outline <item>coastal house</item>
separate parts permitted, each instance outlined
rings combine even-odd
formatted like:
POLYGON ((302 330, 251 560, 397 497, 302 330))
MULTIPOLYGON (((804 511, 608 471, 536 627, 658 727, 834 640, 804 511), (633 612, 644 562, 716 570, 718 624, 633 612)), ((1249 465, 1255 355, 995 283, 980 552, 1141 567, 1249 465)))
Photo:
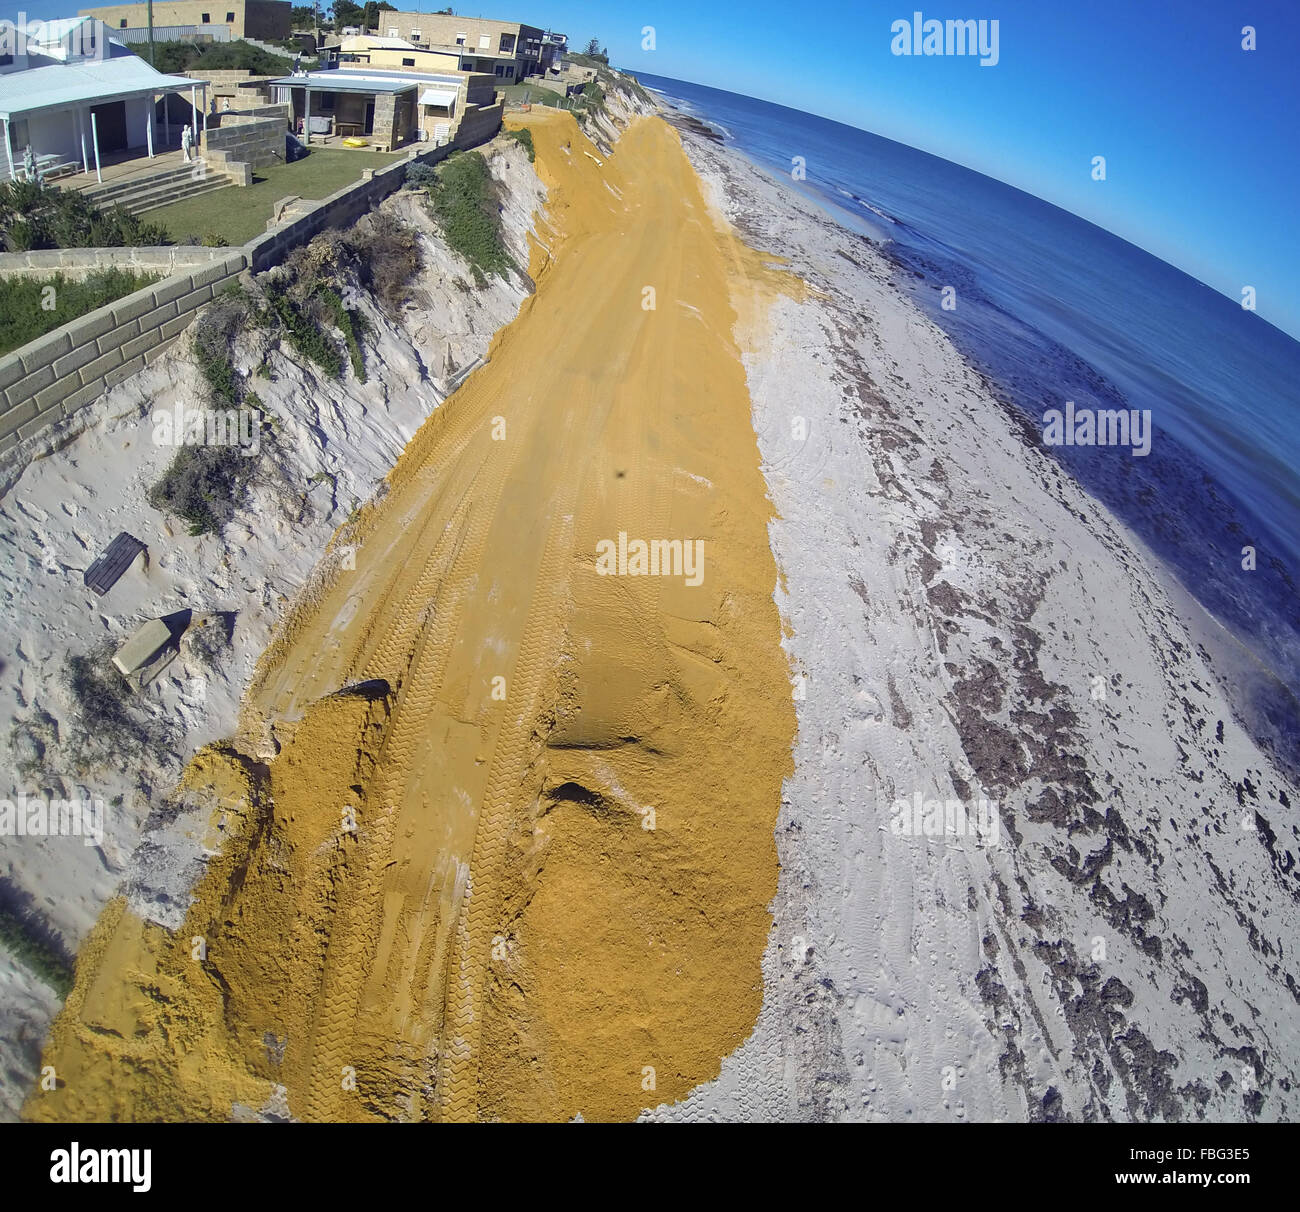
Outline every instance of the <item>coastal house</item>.
POLYGON ((447 50, 457 55, 459 70, 490 74, 500 83, 512 83, 542 72, 544 36, 542 29, 521 23, 452 15, 384 10, 379 12, 377 33, 382 37, 406 40, 416 47, 447 50))
POLYGON ((406 70, 439 72, 443 71, 460 72, 460 55, 455 50, 419 47, 405 39, 365 35, 344 38, 335 46, 330 46, 327 52, 329 65, 345 67, 367 66, 382 70, 406 70))
POLYGON ((479 114, 494 110, 495 96, 492 76, 457 71, 425 72, 410 68, 389 71, 372 68, 369 63, 340 63, 338 67, 298 73, 268 81, 272 102, 289 106, 291 127, 308 139, 321 135, 360 138, 377 150, 392 150, 416 142, 449 142, 464 121, 477 126, 479 114))
POLYGON ((13 52, 0 55, 0 119, 4 124, 5 151, 0 158, 0 179, 21 178, 25 150, 30 147, 38 170, 47 178, 92 173, 101 182, 103 166, 133 160, 152 161, 159 149, 178 145, 182 124, 191 123, 201 132, 207 89, 203 81, 160 73, 112 39, 103 24, 88 17, 36 23, 20 28, 13 52), (179 103, 168 110, 167 100, 179 98, 179 103))
MULTIPOLYGON (((292 4, 287 0, 156 0, 152 5, 152 18, 155 30, 179 27, 192 27, 199 38, 209 31, 223 31, 222 40, 251 38, 263 40, 290 38, 292 4)), ((79 16, 100 20, 111 30, 141 31, 147 27, 149 6, 145 3, 79 9, 79 16)))

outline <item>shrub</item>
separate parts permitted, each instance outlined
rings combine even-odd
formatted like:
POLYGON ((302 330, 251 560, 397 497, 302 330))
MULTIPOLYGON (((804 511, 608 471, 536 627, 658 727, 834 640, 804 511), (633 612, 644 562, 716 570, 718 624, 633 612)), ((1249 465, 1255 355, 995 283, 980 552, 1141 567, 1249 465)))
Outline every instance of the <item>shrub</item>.
POLYGON ((582 105, 594 111, 598 111, 604 107, 606 99, 605 91, 597 81, 590 81, 584 85, 580 96, 582 105))
POLYGON ((301 354, 318 365, 332 378, 338 378, 342 371, 342 359, 336 344, 318 325, 311 322, 279 286, 267 284, 267 296, 274 314, 281 323, 292 346, 301 354))
POLYGON ((187 631, 186 636, 191 651, 208 669, 215 670, 230 651, 233 615, 218 614, 200 620, 187 631))
POLYGON ((365 383, 366 375, 359 337, 367 328, 366 322, 360 314, 344 306, 340 295, 330 287, 321 287, 318 295, 327 308, 333 323, 343 334, 353 370, 359 382, 365 383))
POLYGON ((72 989, 74 976, 74 962, 61 936, 45 920, 35 908, 31 894, 21 890, 6 878, 0 876, 0 944, 24 966, 47 983, 64 999, 72 989))
POLYGON ((362 283, 373 294, 385 311, 392 315, 398 314, 409 297, 409 283, 422 267, 422 259, 418 237, 414 229, 387 212, 378 211, 351 233, 348 242, 358 261, 358 273, 362 283))
POLYGON ((0 353, 7 353, 72 320, 157 281, 157 275, 140 275, 115 268, 91 273, 82 281, 69 281, 61 273, 47 279, 0 279, 0 353), (52 300, 54 306, 48 310, 43 304, 52 300), (54 292, 52 297, 46 293, 51 286, 54 292))
POLYGON ((196 361, 218 404, 233 405, 239 403, 240 381, 231 361, 234 340, 253 316, 252 305, 243 291, 236 287, 221 294, 200 313, 191 341, 196 361))
POLYGON ((483 156, 475 151, 454 153, 438 167, 436 187, 431 191, 431 208, 449 247, 467 261, 480 285, 491 275, 501 275, 516 267, 502 239, 498 190, 483 156))
POLYGON ((75 709, 69 747, 73 764, 83 770, 97 761, 108 761, 118 766, 142 753, 147 748, 158 748, 171 742, 171 728, 163 721, 143 716, 131 697, 129 687, 111 662, 111 646, 106 646, 91 654, 69 654, 62 670, 63 681, 71 693, 75 709))
POLYGON ((253 473, 256 460, 245 456, 237 446, 221 445, 181 446, 161 479, 150 488, 147 499, 154 508, 178 517, 187 522, 192 535, 212 534, 220 535, 246 497, 247 485, 253 473))
POLYGON ((165 228, 131 215, 120 207, 101 210, 80 192, 28 182, 8 182, 0 186, 0 231, 6 248, 11 251, 57 248, 147 246, 171 243, 165 228))
POLYGON ((530 162, 535 162, 535 149, 532 132, 528 127, 506 131, 506 137, 514 140, 524 148, 530 162))
POLYGON ((416 188, 431 189, 436 186, 438 178, 435 168, 425 163, 415 162, 408 167, 405 174, 405 184, 416 188))
POLYGON ((254 74, 279 76, 287 74, 292 69, 292 57, 274 55, 245 41, 238 41, 203 45, 179 42, 155 44, 154 66, 162 73, 188 75, 192 69, 217 70, 251 70, 254 74))

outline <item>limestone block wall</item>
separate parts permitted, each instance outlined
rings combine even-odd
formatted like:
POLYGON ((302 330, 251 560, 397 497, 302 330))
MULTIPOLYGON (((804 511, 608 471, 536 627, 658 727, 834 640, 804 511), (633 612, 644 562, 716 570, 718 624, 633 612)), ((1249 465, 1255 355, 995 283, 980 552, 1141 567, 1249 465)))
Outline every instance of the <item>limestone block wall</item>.
POLYGON ((171 346, 190 323, 195 312, 247 266, 245 252, 225 249, 222 259, 192 270, 183 271, 88 314, 0 358, 0 454, 78 410, 142 368, 171 346))

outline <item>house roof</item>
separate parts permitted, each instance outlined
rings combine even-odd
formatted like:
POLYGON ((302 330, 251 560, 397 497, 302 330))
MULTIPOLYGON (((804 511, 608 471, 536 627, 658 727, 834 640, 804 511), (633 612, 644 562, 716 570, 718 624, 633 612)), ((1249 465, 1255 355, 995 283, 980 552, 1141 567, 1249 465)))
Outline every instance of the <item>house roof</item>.
POLYGON ((392 49, 411 50, 418 49, 412 43, 400 38, 363 35, 343 39, 339 45, 339 49, 345 53, 363 51, 374 49, 392 49))
POLYGON ((310 72, 268 80, 269 85, 299 88, 306 87, 313 91, 376 93, 399 93, 416 87, 432 85, 455 89, 462 83, 462 75, 453 76, 434 73, 404 72, 368 72, 344 68, 310 72))
POLYGON ((364 93, 396 93, 417 87, 422 81, 413 73, 400 77, 374 75, 357 71, 327 70, 277 78, 267 81, 268 85, 307 89, 313 91, 364 93))
POLYGON ((0 76, 0 117, 8 118, 46 110, 55 110, 78 105, 186 89, 198 85, 206 87, 205 82, 178 76, 163 75, 135 55, 125 55, 120 57, 52 64, 0 76))

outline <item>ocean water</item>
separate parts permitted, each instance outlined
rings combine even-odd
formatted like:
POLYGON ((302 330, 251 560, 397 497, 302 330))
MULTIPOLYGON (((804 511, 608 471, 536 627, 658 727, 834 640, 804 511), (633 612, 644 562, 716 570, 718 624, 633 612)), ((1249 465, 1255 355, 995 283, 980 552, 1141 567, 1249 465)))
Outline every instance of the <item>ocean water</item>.
POLYGON ((1187 274, 1077 216, 987 176, 863 130, 735 93, 641 73, 641 81, 676 106, 705 122, 754 163, 789 182, 793 157, 803 157, 807 179, 800 185, 846 225, 880 240, 898 268, 897 282, 997 386, 1035 434, 1044 434, 1044 413, 1052 408, 1150 410, 1152 427, 1150 454, 1136 458, 1128 447, 1051 446, 1083 486, 1132 528, 1212 621, 1201 621, 1241 717, 1295 770, 1300 762, 1300 343, 1187 274), (956 288, 956 309, 942 308, 944 287, 956 288), (1242 569, 1246 546, 1255 547, 1255 570, 1242 569))

